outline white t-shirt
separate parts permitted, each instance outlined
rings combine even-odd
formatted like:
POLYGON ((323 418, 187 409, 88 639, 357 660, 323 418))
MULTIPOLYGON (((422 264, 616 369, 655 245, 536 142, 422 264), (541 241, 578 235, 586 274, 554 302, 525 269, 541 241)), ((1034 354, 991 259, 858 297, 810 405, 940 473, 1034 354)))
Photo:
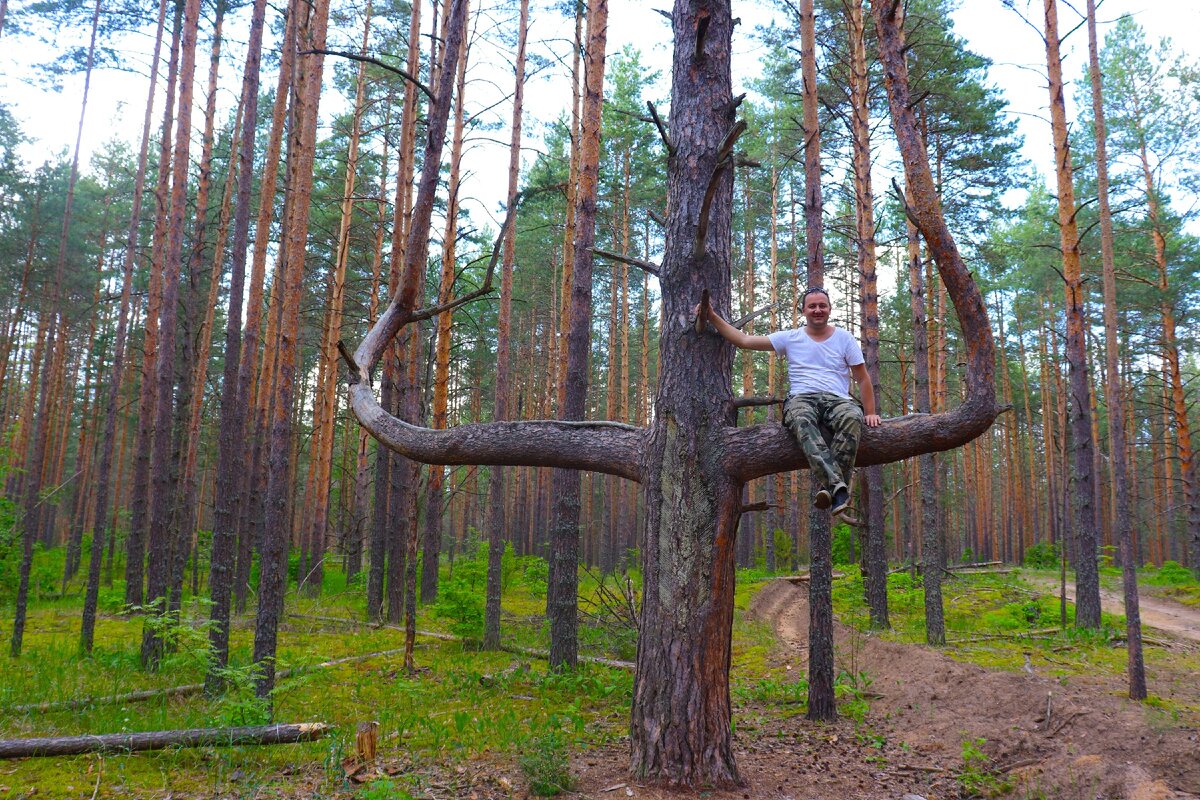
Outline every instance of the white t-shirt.
POLYGON ((827 392, 849 398, 850 367, 864 363, 864 357, 858 342, 845 330, 837 327, 828 338, 819 342, 812 339, 802 328, 771 333, 768 337, 776 353, 787 358, 790 387, 789 395, 817 392, 827 392))

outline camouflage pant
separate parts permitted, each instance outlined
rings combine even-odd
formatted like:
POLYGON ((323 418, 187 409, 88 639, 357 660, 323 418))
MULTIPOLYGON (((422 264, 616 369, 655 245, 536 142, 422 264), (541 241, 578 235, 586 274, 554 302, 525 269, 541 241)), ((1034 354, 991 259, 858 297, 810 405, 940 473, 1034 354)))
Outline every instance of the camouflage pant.
POLYGON ((820 392, 798 394, 789 398, 784 407, 784 424, 802 448, 813 473, 825 488, 831 491, 839 484, 849 485, 864 419, 863 411, 855 400, 830 393, 820 392), (822 432, 823 427, 832 433, 832 442, 828 444, 822 432))

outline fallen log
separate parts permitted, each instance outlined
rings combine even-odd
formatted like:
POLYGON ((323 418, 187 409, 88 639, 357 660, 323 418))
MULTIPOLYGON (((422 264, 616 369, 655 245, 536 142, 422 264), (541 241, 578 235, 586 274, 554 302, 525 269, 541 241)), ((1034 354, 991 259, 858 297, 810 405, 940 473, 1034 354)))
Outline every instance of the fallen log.
POLYGON ((96 752, 107 753, 123 753, 164 749, 170 747, 189 747, 285 744, 312 741, 326 735, 333 727, 324 723, 300 723, 255 726, 154 731, 145 732, 78 736, 0 740, 0 758, 40 757, 73 755, 96 752))
POLYGON ((948 566, 947 569, 952 571, 975 568, 986 568, 1004 565, 1002 561, 997 560, 995 561, 991 561, 967 563, 948 566))

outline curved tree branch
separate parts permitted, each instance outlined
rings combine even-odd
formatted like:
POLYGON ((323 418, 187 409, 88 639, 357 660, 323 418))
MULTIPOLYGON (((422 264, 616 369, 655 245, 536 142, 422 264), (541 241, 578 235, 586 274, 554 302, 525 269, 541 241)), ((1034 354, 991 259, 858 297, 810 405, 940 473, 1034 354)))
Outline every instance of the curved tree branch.
POLYGON ((646 429, 614 422, 571 422, 544 420, 469 424, 441 430, 411 425, 384 411, 366 381, 358 381, 350 386, 351 407, 359 422, 382 444, 411 459, 429 464, 541 466, 591 470, 640 481, 642 476, 640 467, 646 429))

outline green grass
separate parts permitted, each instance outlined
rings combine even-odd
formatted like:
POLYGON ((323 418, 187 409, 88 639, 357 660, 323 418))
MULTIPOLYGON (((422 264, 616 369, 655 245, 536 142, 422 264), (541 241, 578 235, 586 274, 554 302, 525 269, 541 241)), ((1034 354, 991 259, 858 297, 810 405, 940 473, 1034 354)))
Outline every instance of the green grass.
MULTIPOLYGON (((1025 570, 1014 573, 961 575, 943 581, 944 612, 948 643, 944 650, 949 656, 989 668, 1016 671, 1024 668, 1027 656, 1038 672, 1069 681, 1072 677, 1105 675, 1123 681, 1127 664, 1123 642, 1125 619, 1120 615, 1102 613, 1102 626, 1094 631, 1073 627, 1074 605, 1067 603, 1067 627, 1060 629, 1060 604, 1057 592, 1022 580, 1020 572, 1058 578, 1057 572, 1025 570)), ((892 630, 879 634, 896 641, 919 643, 925 642, 924 589, 919 575, 915 581, 906 573, 895 573, 888 577, 889 612, 892 630)), ((834 581, 834 607, 839 619, 864 631, 869 628, 869 616, 863 593, 863 582, 856 569, 847 566, 848 577, 834 581)), ((1200 669, 1200 654, 1174 652, 1156 647, 1146 647, 1144 656, 1149 671, 1161 666, 1186 674, 1200 669)), ((1175 700, 1157 699, 1157 706, 1174 715, 1200 719, 1200 709, 1175 700)), ((1165 566, 1163 570, 1143 570, 1142 581, 1150 585, 1165 570, 1167 577, 1189 587, 1178 571, 1165 566)))
MULTIPOLYGON (((100 770, 101 791, 128 797, 195 796, 270 796, 301 784, 323 797, 421 797, 423 776, 472 760, 494 759, 515 778, 519 773, 516 757, 551 742, 568 751, 606 744, 627 735, 633 680, 631 671, 587 664, 570 673, 552 673, 541 659, 478 651, 473 644, 481 632, 483 552, 442 565, 439 604, 420 608, 418 628, 459 633, 466 643, 417 638, 416 675, 406 673, 400 654, 306 672, 280 680, 272 699, 275 721, 323 721, 337 726, 334 734, 318 742, 290 746, 180 749, 123 756, 86 756, 16 761, 0 783, 12 787, 37 787, 39 798, 75 797, 90 793, 100 770), (365 720, 379 721, 380 757, 413 768, 361 788, 348 783, 340 761, 354 749, 354 726, 365 720)), ((204 681, 207 604, 186 600, 182 623, 169 631, 176 644, 153 674, 140 670, 139 653, 144 617, 124 613, 122 581, 102 589, 95 650, 87 659, 77 654, 82 579, 75 579, 64 596, 50 584, 31 606, 22 658, 6 663, 0 682, 0 707, 101 697, 204 681)), ((11 738, 254 724, 265 720, 265 707, 253 699, 251 661, 254 625, 250 616, 236 618, 231 636, 231 668, 236 690, 217 700, 200 695, 138 703, 103 704, 55 712, 0 713, 0 736, 11 738)), ((281 670, 344 657, 404 647, 402 631, 386 628, 345 626, 289 616, 280 631, 277 668, 281 670)), ((545 619, 545 561, 518 557, 509 552, 504 558, 503 631, 506 643, 546 650, 549 634, 545 619)), ((777 673, 769 664, 776 641, 769 625, 744 619, 751 596, 769 576, 760 571, 739 573, 732 652, 734 693, 745 698, 760 681, 799 679, 798 673, 777 673)), ((611 608, 626 581, 581 571, 580 604, 588 612, 579 632, 581 653, 630 660, 636 655, 636 635, 611 608)), ((340 571, 327 568, 322 594, 316 598, 289 593, 285 609, 291 614, 362 620, 365 606, 361 577, 348 584, 340 571)), ((62 568, 62 549, 37 554, 47 575, 62 568)), ((0 635, 6 642, 11 632, 11 609, 2 611, 0 635)), ((628 583, 640 594, 641 575, 634 569, 628 583)), ((756 691, 761 705, 770 695, 756 691)))

